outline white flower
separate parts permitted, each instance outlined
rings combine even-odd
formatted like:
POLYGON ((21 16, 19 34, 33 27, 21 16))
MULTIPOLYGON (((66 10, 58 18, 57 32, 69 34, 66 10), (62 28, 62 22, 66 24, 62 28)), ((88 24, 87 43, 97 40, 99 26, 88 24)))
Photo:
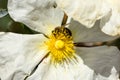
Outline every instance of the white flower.
POLYGON ((74 18, 74 19, 78 21, 87 27, 90 28, 94 25, 97 20, 101 19, 100 24, 101 24, 101 28, 103 32, 110 35, 115 36, 120 34, 120 1, 118 0, 75 0, 77 1, 71 0, 56 0, 58 6, 63 10, 70 16, 74 18))
POLYGON ((119 75, 115 73, 117 73, 114 67, 113 67, 111 71, 112 76, 111 74, 108 78, 102 76, 99 74, 96 78, 96 80, 119 80, 118 77, 119 75))
MULTIPOLYGON (((74 21, 71 21, 70 26, 67 27, 69 28, 61 27, 61 23, 63 18, 64 13, 57 8, 53 8, 55 7, 55 3, 54 1, 44 0, 45 1, 39 0, 8 0, 8 11, 11 17, 16 21, 22 22, 23 23, 32 29, 40 32, 42 34, 27 35, 11 33, 7 33, 1 32, 0 35, 0 76, 1 80, 55 80, 92 80, 96 79, 94 71, 91 68, 95 69, 95 72, 99 73, 103 75, 109 75, 109 72, 113 66, 118 70, 119 70, 119 66, 118 62, 120 61, 119 56, 120 58, 120 53, 118 49, 116 47, 110 46, 112 47, 104 46, 92 48, 75 47, 73 43, 80 41, 82 42, 86 42, 103 41, 115 39, 117 37, 111 37, 104 34, 100 31, 99 27, 95 27, 92 29, 88 29, 84 27, 80 24, 74 21), (88 66, 84 65, 87 63, 88 66), (84 64, 83 60, 86 62, 84 64), (96 34, 93 33, 96 31, 96 34), (81 57, 84 59, 82 60, 81 57), (72 36, 71 34, 72 31, 72 36)), ((115 79, 116 78, 118 78, 117 73, 117 72, 112 71, 114 72, 110 75, 116 75, 115 79)), ((99 26, 98 22, 95 24, 99 26)), ((105 79, 109 80, 109 77, 105 79)), ((99 80, 101 80, 101 78, 97 79, 99 80)))

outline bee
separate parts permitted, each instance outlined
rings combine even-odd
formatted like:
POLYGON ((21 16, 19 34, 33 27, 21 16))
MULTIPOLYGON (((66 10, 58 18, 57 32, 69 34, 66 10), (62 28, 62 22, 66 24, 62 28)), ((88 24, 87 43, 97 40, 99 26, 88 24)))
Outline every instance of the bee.
MULTIPOLYGON (((61 26, 61 30, 60 27, 56 27, 55 31, 57 32, 55 33, 59 32, 63 32, 65 34, 63 35, 69 36, 67 35, 72 36, 72 32, 67 28, 64 26, 69 25, 69 24, 70 23, 66 24, 68 17, 66 13, 64 13, 64 15, 61 26)), ((101 46, 107 43, 105 42, 76 42, 73 44, 77 47, 90 47, 101 46)))

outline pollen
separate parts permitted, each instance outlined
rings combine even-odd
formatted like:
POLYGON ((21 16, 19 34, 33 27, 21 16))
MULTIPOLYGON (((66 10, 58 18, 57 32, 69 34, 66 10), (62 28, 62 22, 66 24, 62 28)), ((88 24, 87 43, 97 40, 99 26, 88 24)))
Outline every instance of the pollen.
POLYGON ((55 43, 55 45, 56 49, 60 49, 64 48, 65 45, 63 44, 65 44, 64 41, 60 40, 57 40, 55 43))
POLYGON ((67 63, 74 59, 75 58, 75 54, 73 42, 72 34, 70 30, 64 27, 58 27, 54 29, 49 37, 48 41, 45 42, 48 47, 49 53, 49 55, 51 59, 51 63, 56 64, 61 64, 67 62, 67 63))

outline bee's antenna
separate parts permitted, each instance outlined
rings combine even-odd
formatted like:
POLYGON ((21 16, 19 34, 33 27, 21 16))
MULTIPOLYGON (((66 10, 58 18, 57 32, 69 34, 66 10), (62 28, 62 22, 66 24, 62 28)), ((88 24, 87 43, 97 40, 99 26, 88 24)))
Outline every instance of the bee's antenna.
POLYGON ((73 44, 77 47, 91 47, 102 46, 106 44, 106 42, 78 42, 73 44))
POLYGON ((64 12, 63 20, 62 21, 61 26, 66 25, 66 24, 68 17, 66 13, 64 12))

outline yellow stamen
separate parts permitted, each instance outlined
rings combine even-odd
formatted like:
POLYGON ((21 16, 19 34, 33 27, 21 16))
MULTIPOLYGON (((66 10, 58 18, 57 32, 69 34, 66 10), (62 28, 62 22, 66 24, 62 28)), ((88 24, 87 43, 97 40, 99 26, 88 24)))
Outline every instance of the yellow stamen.
POLYGON ((50 52, 51 62, 55 64, 67 62, 71 60, 75 57, 74 46, 71 31, 66 28, 61 27, 57 27, 56 29, 52 31, 52 33, 49 37, 49 39, 46 43, 48 47, 48 49, 50 52))

